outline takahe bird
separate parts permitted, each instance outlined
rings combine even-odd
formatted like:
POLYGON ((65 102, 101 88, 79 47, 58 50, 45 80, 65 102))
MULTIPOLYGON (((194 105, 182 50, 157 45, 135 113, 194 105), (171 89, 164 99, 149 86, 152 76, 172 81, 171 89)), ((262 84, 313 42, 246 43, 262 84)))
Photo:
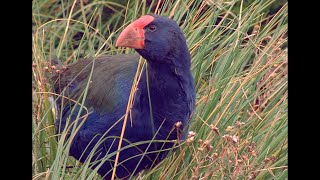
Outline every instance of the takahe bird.
MULTIPOLYGON (((188 131, 188 123, 195 106, 195 84, 190 70, 191 60, 185 38, 176 22, 166 17, 153 14, 149 14, 141 17, 133 22, 124 29, 116 41, 116 46, 134 48, 139 54, 109 56, 101 56, 96 58, 92 69, 93 59, 87 58, 70 65, 55 76, 55 88, 56 92, 75 100, 83 96, 84 89, 89 85, 84 104, 89 113, 82 109, 78 123, 83 123, 73 138, 69 154, 82 163, 88 159, 92 162, 99 160, 105 160, 97 172, 106 179, 111 179, 115 159, 126 111, 129 97, 136 72, 140 56, 146 59, 147 67, 142 68, 142 74, 138 84, 123 136, 122 148, 136 142, 137 144, 122 150, 119 155, 116 173, 117 178, 125 179, 144 169, 152 167, 164 159, 176 141, 185 139, 188 131), (176 122, 181 122, 180 133, 176 126, 176 122), (94 154, 90 157, 90 152, 94 150, 94 154), (87 79, 91 76, 90 81, 87 79)), ((72 101, 60 98, 57 102, 61 115, 56 124, 57 134, 61 133, 65 127, 75 120, 81 107, 72 101)), ((98 167, 99 161, 90 168, 98 167)))

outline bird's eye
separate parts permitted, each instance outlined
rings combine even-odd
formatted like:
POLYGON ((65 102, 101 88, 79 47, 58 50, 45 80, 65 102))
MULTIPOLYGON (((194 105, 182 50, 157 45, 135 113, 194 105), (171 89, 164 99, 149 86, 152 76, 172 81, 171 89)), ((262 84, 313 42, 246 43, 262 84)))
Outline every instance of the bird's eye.
POLYGON ((154 25, 152 25, 147 28, 152 32, 156 31, 156 26, 154 25))

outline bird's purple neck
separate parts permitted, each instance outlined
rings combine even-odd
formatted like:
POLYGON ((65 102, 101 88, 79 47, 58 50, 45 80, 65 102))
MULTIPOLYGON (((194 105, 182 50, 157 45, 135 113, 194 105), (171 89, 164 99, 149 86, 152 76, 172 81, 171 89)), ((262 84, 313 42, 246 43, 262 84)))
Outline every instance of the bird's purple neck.
MULTIPOLYGON (((142 126, 151 127, 147 124, 154 126, 154 132, 157 131, 160 126, 171 127, 171 128, 164 128, 159 131, 160 138, 164 138, 168 135, 176 122, 181 121, 184 125, 188 119, 193 108, 191 102, 193 97, 191 92, 186 92, 187 89, 191 89, 187 86, 193 86, 193 79, 190 70, 190 63, 179 66, 175 66, 174 64, 169 65, 166 63, 159 63, 157 64, 148 62, 146 67, 143 71, 138 87, 138 90, 136 94, 134 105, 137 112, 148 112, 147 116, 136 113, 137 117, 141 123, 142 126), (142 119, 139 117, 149 117, 146 119, 142 119)), ((170 139, 176 138, 176 132, 170 135, 170 139)), ((175 59, 167 59, 171 61, 175 59)), ((190 59, 186 59, 186 61, 190 61, 190 59)), ((186 58, 190 58, 188 55, 186 58)))

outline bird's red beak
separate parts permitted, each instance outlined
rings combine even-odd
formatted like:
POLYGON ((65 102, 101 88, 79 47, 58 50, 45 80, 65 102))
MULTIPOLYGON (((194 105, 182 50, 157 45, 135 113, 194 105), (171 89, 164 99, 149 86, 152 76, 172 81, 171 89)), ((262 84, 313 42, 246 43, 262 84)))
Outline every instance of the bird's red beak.
POLYGON ((144 27, 151 23, 154 19, 154 17, 150 15, 145 15, 136 20, 127 26, 121 33, 118 38, 116 42, 116 47, 128 47, 136 49, 143 49, 144 47, 144 27))

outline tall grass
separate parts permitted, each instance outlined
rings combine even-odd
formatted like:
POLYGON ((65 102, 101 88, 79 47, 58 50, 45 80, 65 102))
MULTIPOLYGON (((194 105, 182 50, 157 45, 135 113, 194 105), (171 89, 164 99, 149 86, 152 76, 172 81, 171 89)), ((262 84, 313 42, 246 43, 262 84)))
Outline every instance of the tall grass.
POLYGON ((254 1, 245 7, 242 0, 223 1, 195 0, 130 1, 125 5, 115 1, 70 1, 34 0, 33 5, 33 28, 32 43, 33 59, 32 76, 33 100, 32 135, 32 167, 33 179, 101 179, 95 170, 91 170, 88 163, 81 164, 67 155, 71 140, 62 135, 58 142, 54 133, 54 122, 58 114, 54 107, 54 100, 63 94, 54 94, 50 74, 59 73, 56 67, 51 65, 49 59, 56 56, 66 65, 74 62, 83 57, 96 57, 105 54, 133 53, 131 49, 119 49, 114 47, 116 37, 129 22, 144 14, 155 13, 168 16, 177 21, 185 34, 192 58, 192 71, 195 79, 197 92, 196 109, 193 115, 188 139, 180 145, 178 150, 151 170, 140 173, 135 179, 287 179, 287 152, 288 148, 287 135, 287 46, 287 3, 275 14, 269 16, 266 11, 275 0, 254 1))

